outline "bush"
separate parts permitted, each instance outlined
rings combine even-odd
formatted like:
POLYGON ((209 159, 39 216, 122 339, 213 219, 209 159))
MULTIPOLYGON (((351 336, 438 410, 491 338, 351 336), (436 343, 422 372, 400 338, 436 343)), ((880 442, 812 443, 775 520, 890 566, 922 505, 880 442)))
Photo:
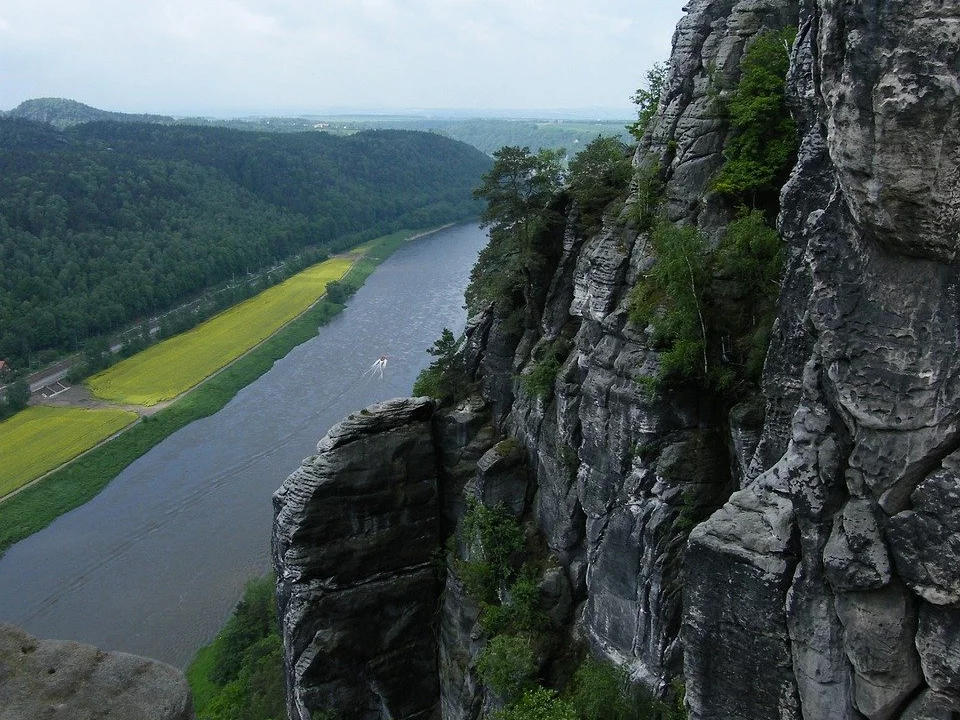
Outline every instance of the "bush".
POLYGON ((211 677, 214 682, 222 686, 238 677, 244 662, 248 660, 246 652, 260 641, 272 635, 276 635, 278 626, 274 596, 274 583, 272 577, 265 577, 249 583, 233 614, 218 636, 214 657, 215 661, 211 677))
POLYGON ((653 343, 663 348, 661 355, 661 379, 674 377, 707 379, 709 371, 707 352, 707 331, 704 313, 705 293, 709 278, 709 257, 702 236, 692 227, 678 227, 664 220, 655 228, 650 238, 657 262, 631 292, 630 319, 640 326, 653 325, 653 343))
POLYGON ((576 711, 568 702, 557 697, 556 691, 538 687, 526 691, 519 700, 494 715, 495 720, 579 720, 576 711))
POLYGON ((481 651, 476 660, 476 670, 483 683, 489 687, 503 700, 509 703, 517 699, 523 691, 531 685, 537 669, 533 649, 529 639, 522 636, 498 635, 490 640, 481 651))
POLYGON ((458 573, 469 595, 480 602, 498 603, 499 588, 513 577, 514 571, 509 559, 512 554, 522 552, 524 545, 524 535, 521 527, 502 507, 488 508, 472 497, 460 526, 461 538, 467 550, 469 560, 459 562, 458 573))
POLYGON ((724 149, 725 161, 713 183, 713 190, 754 207, 777 205, 779 191, 793 163, 798 146, 797 129, 785 102, 785 79, 789 64, 789 48, 797 34, 794 27, 757 36, 745 52, 740 63, 741 77, 726 104, 734 134, 724 149))
POLYGON ((280 720, 286 716, 285 681, 282 642, 279 635, 273 593, 274 582, 272 575, 249 583, 234 613, 211 645, 200 650, 187 672, 194 696, 198 720, 280 720))
POLYGON ((481 603, 480 625, 489 636, 501 634, 516 634, 524 632, 535 632, 542 629, 547 624, 547 619, 540 606, 539 582, 535 573, 528 566, 507 591, 505 600, 501 604, 485 602, 481 603))
POLYGON ((638 142, 642 139, 646 129, 659 108, 659 101, 669 68, 669 62, 655 63, 646 75, 645 85, 640 87, 631 98, 638 110, 638 117, 635 122, 627 126, 628 130, 638 142))
POLYGON ((579 208, 581 225, 585 233, 592 233, 601 227, 603 212, 611 202, 626 197, 632 173, 631 153, 627 145, 617 138, 598 136, 570 161, 568 173, 569 192, 579 208))
POLYGON ((683 690, 681 684, 672 688, 670 701, 660 701, 640 686, 631 684, 624 668, 587 657, 578 668, 566 693, 566 698, 574 709, 579 720, 684 720, 686 715, 683 703, 683 690))

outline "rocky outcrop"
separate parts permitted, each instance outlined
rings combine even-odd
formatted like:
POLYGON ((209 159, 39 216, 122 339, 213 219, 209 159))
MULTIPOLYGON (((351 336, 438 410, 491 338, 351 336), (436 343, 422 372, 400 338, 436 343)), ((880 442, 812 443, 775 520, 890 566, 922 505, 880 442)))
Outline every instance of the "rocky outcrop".
POLYGON ((805 132, 799 162, 782 196, 781 232, 804 262, 791 264, 781 300, 780 321, 789 324, 791 308, 803 308, 808 342, 787 346, 788 333, 777 338, 768 358, 767 381, 804 362, 800 401, 788 427, 782 413, 768 415, 766 436, 791 438, 783 458, 690 535, 688 566, 684 633, 688 701, 694 718, 937 718, 960 712, 956 647, 959 606, 956 591, 958 549, 956 460, 960 381, 956 256, 960 215, 957 63, 960 56, 960 4, 891 2, 877 8, 827 1, 805 3, 790 79, 805 132), (771 668, 750 678, 732 679, 757 670, 747 653, 726 660, 727 680, 720 681, 712 665, 718 647, 745 647, 753 643, 770 643, 771 668), (744 511, 747 496, 784 540, 775 548, 758 552, 755 513, 744 511), (737 605, 751 616, 752 623, 719 621, 737 605), (716 588, 729 588, 717 612, 716 588), (754 597, 763 597, 758 625, 754 597))
POLYGON ((427 718, 438 702, 436 643, 431 623, 440 593, 432 560, 440 544, 436 457, 430 429, 434 408, 429 398, 393 400, 356 413, 337 425, 318 443, 318 455, 307 459, 274 495, 276 517, 273 540, 274 563, 278 576, 278 599, 288 683, 288 717, 306 720, 325 710, 335 710, 343 720, 375 718, 427 718))
POLYGON ((166 664, 125 653, 107 652, 86 644, 53 640, 40 640, 13 626, 0 623, 0 720, 91 720, 108 717, 118 720, 191 720, 195 717, 190 689, 182 672, 166 664))
MULTIPOLYGON (((544 560, 538 594, 560 648, 574 636, 659 694, 683 681, 689 715, 696 720, 940 720, 960 714, 960 284, 957 273, 960 208, 960 3, 898 0, 877 4, 823 0, 692 0, 677 30, 661 108, 637 151, 638 185, 622 210, 587 237, 578 226, 575 208, 565 229, 549 237, 552 252, 524 292, 533 305, 508 321, 487 308, 469 326, 464 359, 493 421, 477 401, 437 415, 432 422, 440 536, 448 537, 465 512, 467 496, 505 509, 538 535, 544 560), (637 224, 642 178, 654 174, 662 185, 667 217, 717 243, 736 210, 709 189, 731 131, 716 103, 736 82, 743 50, 759 32, 798 26, 787 84, 801 138, 796 167, 782 192, 778 227, 785 244, 785 271, 760 394, 735 400, 689 385, 650 391, 662 359, 650 330, 628 319, 629 291, 656 260, 648 231, 637 224), (532 392, 523 379, 548 355, 561 363, 553 387, 532 392)), ((281 604, 290 608, 288 655, 303 704, 340 693, 348 672, 325 660, 341 631, 307 608, 340 591, 330 561, 308 561, 298 543, 340 543, 347 527, 327 536, 317 530, 283 530, 281 604)), ((472 720, 493 706, 474 669, 485 640, 478 604, 465 593, 454 564, 447 573, 439 618, 439 706, 442 717, 472 720)), ((278 495, 278 507, 313 507, 283 526, 317 528, 328 521, 310 487, 338 487, 337 442, 328 441, 278 495)), ((404 433, 389 420, 356 420, 342 434, 368 439, 369 488, 393 482, 397 451, 360 427, 404 433)), ((354 659, 356 698, 372 709, 385 695, 358 670, 372 660, 354 659)), ((389 526, 360 515, 351 528, 389 526)), ((374 585, 363 575, 342 585, 374 585)), ((365 538, 350 549, 364 558, 365 538)), ((555 680, 546 658, 541 676, 555 680)))

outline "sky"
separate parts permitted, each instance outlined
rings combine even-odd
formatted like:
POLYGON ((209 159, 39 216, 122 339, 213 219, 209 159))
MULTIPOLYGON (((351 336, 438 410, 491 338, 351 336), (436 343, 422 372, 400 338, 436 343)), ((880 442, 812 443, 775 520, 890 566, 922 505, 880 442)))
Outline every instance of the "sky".
POLYGON ((108 110, 178 115, 313 114, 340 110, 379 112, 447 109, 514 110, 602 108, 631 110, 630 97, 653 63, 669 57, 672 34, 686 0, 0 0, 0 110, 9 110, 30 97, 65 97, 108 110))

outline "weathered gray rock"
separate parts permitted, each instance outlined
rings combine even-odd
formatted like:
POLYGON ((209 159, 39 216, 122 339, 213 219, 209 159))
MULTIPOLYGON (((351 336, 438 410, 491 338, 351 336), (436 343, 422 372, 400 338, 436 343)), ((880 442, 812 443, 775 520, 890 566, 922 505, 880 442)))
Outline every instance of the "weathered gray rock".
POLYGON ((837 614, 843 624, 843 646, 854 670, 854 706, 870 720, 884 720, 897 717, 904 703, 923 682, 919 659, 914 643, 917 625, 916 612, 912 599, 900 583, 891 583, 878 591, 840 594, 837 599, 837 614))
POLYGON ((273 548, 288 686, 289 717, 304 720, 319 710, 334 709, 344 718, 428 718, 438 701, 435 639, 431 626, 439 590, 431 560, 439 544, 439 507, 435 453, 431 435, 433 404, 428 398, 406 398, 371 406, 339 423, 318 444, 318 455, 310 458, 276 491, 273 548))
POLYGON ((957 473, 956 455, 951 455, 944 464, 949 467, 934 472, 921 483, 911 496, 912 509, 899 513, 890 519, 889 538, 898 573, 913 591, 928 601, 940 605, 960 606, 960 500, 960 477, 957 473))
POLYGON ((955 712, 960 713, 960 610, 921 603, 916 639, 916 646, 919 653, 924 676, 930 688, 948 701, 955 712))
POLYGON ((13 626, 0 623, 0 720, 93 720, 107 717, 118 720, 193 720, 194 714, 191 691, 182 672, 164 663, 120 652, 105 652, 95 647, 81 643, 38 639, 13 626))
MULTIPOLYGON (((761 476, 756 484, 734 493, 723 507, 691 533, 685 559, 684 608, 682 632, 687 701, 691 717, 718 720, 722 718, 801 718, 786 619, 783 607, 797 558, 791 502, 770 488, 769 482, 779 482, 779 478, 761 476)), ((767 475, 775 475, 786 470, 773 468, 767 475)))
POLYGON ((952 708, 956 706, 946 698, 931 691, 923 691, 918 698, 911 703, 901 716, 901 720, 952 720, 956 717, 952 708))
POLYGON ((525 507, 528 487, 528 473, 525 454, 517 442, 511 439, 499 442, 484 454, 476 464, 477 474, 474 493, 477 499, 484 505, 491 508, 501 506, 515 518, 520 518, 525 507))
POLYGON ((842 592, 868 590, 886 585, 891 580, 891 565, 877 517, 878 510, 872 502, 854 498, 847 502, 840 514, 836 517, 832 533, 824 549, 823 558, 827 578, 834 590, 842 592))

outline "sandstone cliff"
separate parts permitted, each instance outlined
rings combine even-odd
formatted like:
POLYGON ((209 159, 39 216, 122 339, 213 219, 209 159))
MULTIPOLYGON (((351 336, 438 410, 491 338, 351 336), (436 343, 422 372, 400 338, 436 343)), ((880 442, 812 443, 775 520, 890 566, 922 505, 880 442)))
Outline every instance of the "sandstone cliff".
POLYGON ((424 400, 371 408, 321 442, 320 454, 292 476, 278 495, 277 557, 293 702, 309 707, 310 699, 363 696, 346 716, 477 718, 499 706, 496 694, 483 685, 475 669, 487 638, 476 599, 463 590, 462 565, 472 551, 462 543, 450 547, 443 593, 424 574, 432 548, 453 536, 471 497, 488 507, 501 506, 527 524, 527 553, 534 553, 539 602, 554 639, 537 649, 540 676, 549 684, 562 684, 564 673, 557 660, 582 643, 659 694, 682 683, 690 718, 767 720, 768 718, 941 720, 960 714, 960 311, 956 259, 960 216, 960 2, 873 3, 803 0, 693 0, 678 28, 660 108, 633 161, 639 172, 655 169, 669 221, 696 227, 711 243, 721 238, 736 209, 710 189, 731 133, 716 94, 737 83, 741 56, 757 35, 791 26, 798 28, 786 85, 802 137, 797 163, 780 197, 778 228, 786 250, 781 294, 758 396, 735 399, 706 388, 681 383, 652 393, 642 379, 657 377, 662 355, 650 332, 629 320, 630 290, 655 261, 649 229, 637 224, 638 184, 621 212, 609 214, 598 232, 585 235, 573 209, 565 230, 555 236, 551 265, 531 281, 521 330, 493 309, 474 319, 465 349, 466 364, 488 410, 473 401, 429 418, 432 408, 424 400), (424 618, 439 606, 438 636, 418 640, 417 660, 402 663, 406 675, 380 679, 405 632, 390 630, 396 618, 424 618), (532 394, 522 381, 548 349, 562 348, 562 364, 549 394, 532 394), (377 590, 356 604, 371 615, 340 622, 341 594, 361 587, 377 590), (373 606, 384 608, 384 625, 367 628, 361 657, 354 626, 373 615, 373 606), (405 710, 382 688, 417 688, 419 701, 405 710), (415 465, 429 489, 405 491, 415 465), (419 577, 415 601, 402 584, 419 577), (347 578, 334 569, 370 565, 347 578))

